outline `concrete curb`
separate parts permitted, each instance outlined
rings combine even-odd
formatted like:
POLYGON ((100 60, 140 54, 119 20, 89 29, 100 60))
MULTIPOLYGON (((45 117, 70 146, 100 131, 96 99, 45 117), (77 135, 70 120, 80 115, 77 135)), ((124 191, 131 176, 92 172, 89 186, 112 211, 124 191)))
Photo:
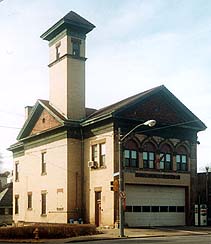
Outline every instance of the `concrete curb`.
POLYGON ((180 236, 197 235, 206 235, 211 234, 211 228, 204 228, 206 229, 201 228, 197 229, 197 228, 163 228, 155 228, 151 229, 126 229, 125 232, 126 236, 124 237, 118 237, 118 230, 114 229, 112 229, 100 230, 104 233, 95 235, 87 236, 81 236, 63 239, 41 239, 37 240, 33 239, 0 239, 0 243, 3 242, 7 242, 13 243, 11 242, 20 243, 72 243, 81 242, 94 241, 109 240, 128 239, 141 238, 162 237, 180 236))
MULTIPOLYGON (((95 241, 110 240, 126 239, 146 238, 159 237, 164 237, 169 236, 167 237, 179 236, 177 235, 170 235, 172 236, 164 235, 157 235, 153 236, 137 236, 129 237, 125 237, 119 238, 121 237, 111 238, 107 238, 91 239, 93 238, 88 239, 84 239, 72 240, 66 241, 63 243, 70 243, 85 242, 90 241, 94 242, 95 241)), ((188 236, 186 235, 178 235, 181 236, 188 236)), ((208 233, 206 234, 202 234, 204 235, 208 235, 208 233)))

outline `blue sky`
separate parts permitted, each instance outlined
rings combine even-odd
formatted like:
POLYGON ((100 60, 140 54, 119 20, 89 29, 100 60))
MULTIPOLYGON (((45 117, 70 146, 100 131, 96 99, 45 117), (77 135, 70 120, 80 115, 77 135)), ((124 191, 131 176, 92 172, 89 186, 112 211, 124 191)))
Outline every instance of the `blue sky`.
POLYGON ((4 169, 12 167, 12 158, 10 153, 6 151, 7 147, 14 142, 20 128, 24 121, 24 106, 33 105, 39 98, 48 99, 48 43, 41 39, 40 35, 71 10, 76 12, 97 26, 87 37, 86 88, 86 103, 88 107, 100 108, 127 97, 159 85, 163 84, 175 95, 197 116, 207 125, 208 129, 204 132, 199 132, 198 161, 198 169, 203 172, 206 165, 211 165, 211 160, 209 159, 211 135, 211 104, 210 100, 211 88, 211 71, 210 67, 211 61, 211 1, 207 0, 91 0, 36 0, 32 1, 20 0, 2 0, 0 4, 0 82, 1 86, 0 107, 0 132, 1 136, 0 151, 3 155, 4 169))

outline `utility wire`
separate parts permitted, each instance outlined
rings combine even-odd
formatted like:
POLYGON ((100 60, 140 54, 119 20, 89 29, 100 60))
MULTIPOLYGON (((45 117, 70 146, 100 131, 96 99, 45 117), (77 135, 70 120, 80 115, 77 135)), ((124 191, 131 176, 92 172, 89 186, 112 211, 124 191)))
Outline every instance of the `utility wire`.
POLYGON ((12 129, 16 129, 20 130, 22 128, 10 126, 0 125, 0 128, 12 129))

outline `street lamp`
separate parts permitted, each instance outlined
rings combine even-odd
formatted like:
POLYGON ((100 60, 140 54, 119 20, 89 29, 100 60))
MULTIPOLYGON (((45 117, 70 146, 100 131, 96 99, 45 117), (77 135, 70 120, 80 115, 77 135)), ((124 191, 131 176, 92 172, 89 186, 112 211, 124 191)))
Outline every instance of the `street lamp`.
POLYGON ((125 197, 124 186, 124 176, 123 171, 122 148, 122 144, 126 138, 127 137, 134 131, 138 128, 145 125, 146 126, 152 127, 155 126, 156 122, 155 120, 148 120, 143 123, 139 124, 132 129, 122 137, 121 136, 121 130, 122 129, 118 128, 118 138, 119 164, 119 235, 120 237, 124 237, 124 220, 123 205, 123 201, 122 201, 126 196, 125 197))
POLYGON ((209 189, 208 184, 209 180, 208 176, 209 178, 209 166, 207 166, 205 167, 206 171, 206 183, 205 187, 206 193, 206 198, 207 212, 207 224, 208 222, 208 212, 209 198, 209 189))

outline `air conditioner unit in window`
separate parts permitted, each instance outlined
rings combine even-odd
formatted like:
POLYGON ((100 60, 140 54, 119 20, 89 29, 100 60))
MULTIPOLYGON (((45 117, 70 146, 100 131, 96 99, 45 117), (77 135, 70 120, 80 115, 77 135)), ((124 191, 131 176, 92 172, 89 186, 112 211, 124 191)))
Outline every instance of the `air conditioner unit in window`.
POLYGON ((88 167, 91 168, 97 168, 97 162, 93 161, 89 161, 88 163, 88 167))

